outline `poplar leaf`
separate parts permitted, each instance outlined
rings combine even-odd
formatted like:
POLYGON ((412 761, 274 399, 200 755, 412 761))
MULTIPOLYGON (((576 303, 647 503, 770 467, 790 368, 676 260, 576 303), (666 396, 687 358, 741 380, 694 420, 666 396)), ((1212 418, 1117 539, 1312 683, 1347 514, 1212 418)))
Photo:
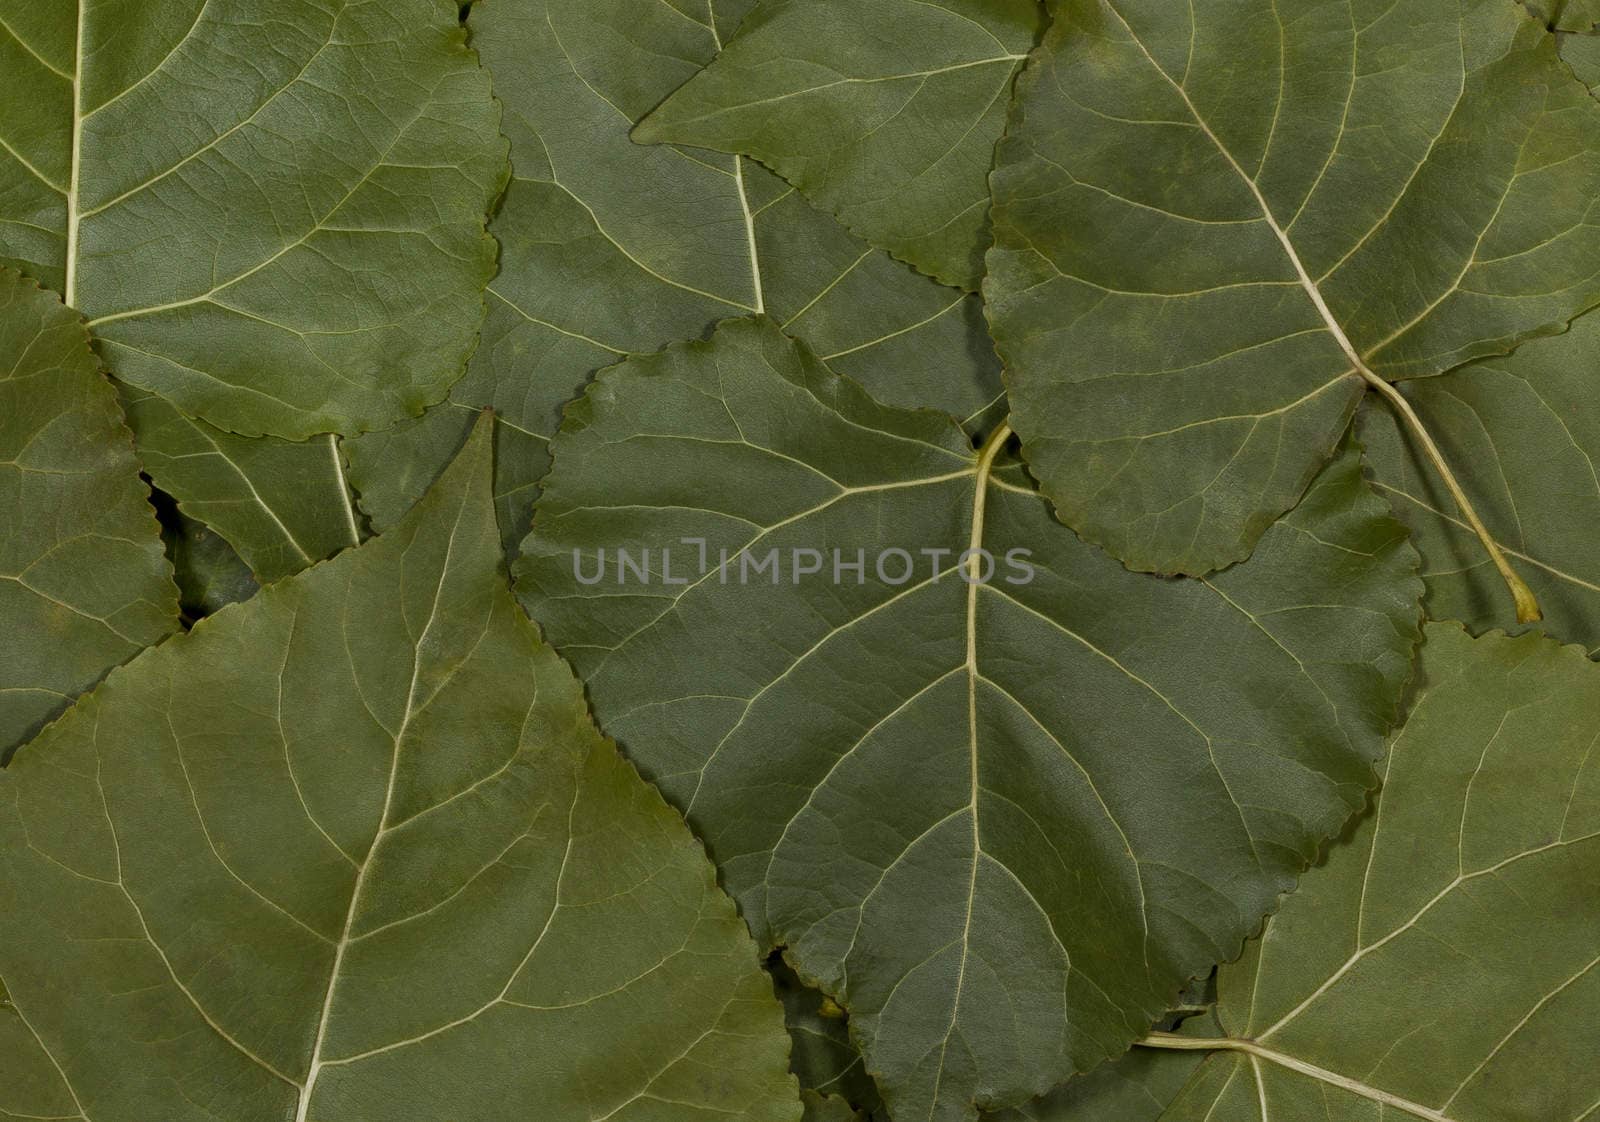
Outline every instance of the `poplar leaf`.
MULTIPOLYGON (((1594 534, 1600 523, 1600 416, 1595 407, 1595 372, 1600 369, 1600 316, 1586 314, 1564 335, 1530 342, 1511 355, 1470 364, 1441 377, 1408 383, 1401 390, 1451 459, 1482 517, 1535 590, 1545 611, 1544 631, 1600 655, 1600 557, 1594 534)), ((1426 463, 1420 463, 1390 411, 1375 403, 1362 411, 1358 424, 1373 482, 1411 529, 1428 589, 1426 604, 1430 618, 1461 620, 1478 632, 1505 623, 1499 578, 1426 463)))
POLYGON ((439 400, 459 376, 483 317, 482 291, 494 269, 495 245, 484 231, 487 208, 503 183, 505 149, 487 79, 466 47, 455 4, 444 0, 166 0, 160 3, 83 0, 75 3, 7 3, 0 38, 0 257, 61 291, 88 319, 101 355, 114 375, 228 431, 302 439, 321 432, 353 433, 386 426, 439 400))
POLYGON ((1125 1049, 1171 1003, 1186 979, 1233 955, 1326 839, 1361 805, 1408 671, 1418 625, 1416 556, 1347 451, 1248 562, 1207 580, 1164 580, 1130 572, 1062 527, 1004 449, 1003 429, 979 451, 949 417, 883 406, 762 320, 725 323, 712 338, 612 367, 569 410, 517 574, 523 599, 583 675, 600 721, 705 839, 753 931, 842 1006, 892 1117, 962 1120, 1023 1101, 1125 1049), (651 580, 594 576, 596 553, 647 558, 651 580), (823 560, 808 576, 790 563, 812 549, 823 560), (751 576, 747 560, 782 564, 751 576))
MULTIPOLYGON (((1600 670, 1577 650, 1536 635, 1471 638, 1454 623, 1427 628, 1418 702, 1384 764, 1385 780, 1373 811, 1312 870, 1240 961, 1219 971, 1218 1033, 1212 1040, 1164 1036, 1151 1041, 1168 1051, 1117 1064, 1159 1099, 1168 1098, 1173 1074, 1208 1056, 1158 1118, 1163 1122, 1271 1122, 1278 1119, 1425 1119, 1434 1122, 1551 1122, 1589 1118, 1600 1091, 1593 1010, 1600 999, 1600 770, 1595 767, 1593 730, 1600 725, 1600 670)), ((1100 1113, 1067 1110, 1043 1115, 1040 1122, 1108 1122, 1100 1113)))
POLYGON ((1339 443, 1364 392, 1434 375, 1558 330, 1600 299, 1600 107, 1557 56, 1556 38, 1506 0, 1406 0, 1367 8, 1336 0, 1184 4, 1161 0, 1060 0, 1055 23, 1023 78, 993 178, 995 238, 984 292, 1026 458, 1063 520, 1137 570, 1201 574, 1248 556, 1267 526, 1293 506, 1339 443))
POLYGON ((485 420, 429 495, 392 531, 225 609, 117 671, 0 772, 0 1029, 24 1046, 8 1054, 0 1111, 113 1122, 338 1122, 393 1118, 657 1120, 662 1102, 682 1121, 799 1122, 780 1009, 749 939, 702 850, 678 817, 593 728, 577 681, 522 613, 505 581, 490 492, 490 440, 485 420))

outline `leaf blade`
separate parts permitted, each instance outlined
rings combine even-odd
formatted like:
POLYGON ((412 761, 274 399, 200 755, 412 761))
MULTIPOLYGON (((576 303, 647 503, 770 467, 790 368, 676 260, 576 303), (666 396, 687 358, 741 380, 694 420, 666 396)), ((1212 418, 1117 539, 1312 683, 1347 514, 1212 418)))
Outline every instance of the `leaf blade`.
POLYGON ((633 135, 643 143, 672 142, 749 155, 788 179, 857 234, 945 283, 974 290, 982 276, 982 255, 987 239, 987 194, 984 183, 1003 121, 1011 83, 1040 29, 1043 11, 1030 0, 950 0, 863 5, 827 0, 768 0, 756 8, 719 56, 644 120, 633 135))
MULTIPOLYGON (((1416 709, 1391 749, 1385 787, 1376 808, 1304 883, 1238 965, 1224 966, 1219 976, 1219 1017, 1240 1046, 1260 1046, 1268 1057, 1248 1077, 1262 1081, 1260 1099, 1285 1106, 1326 1101, 1344 1112, 1387 1098, 1405 1100, 1404 1114, 1461 1121, 1579 1117, 1591 1108, 1597 1088, 1581 1052, 1586 1007, 1597 985, 1592 884, 1597 861, 1595 775, 1590 765, 1596 670, 1577 650, 1534 635, 1472 639, 1455 624, 1430 624, 1423 652, 1424 684, 1416 709), (1338 1031, 1356 1022, 1364 1032, 1338 1031)), ((1226 1100, 1214 1076, 1194 1083, 1163 1118, 1197 1119, 1226 1100)), ((1262 1109, 1235 1095, 1225 1117, 1258 1118, 1262 1109)), ((1207 1062, 1219 1072, 1250 1062, 1231 1052, 1207 1062)))
POLYGON ((487 82, 466 48, 454 6, 439 0, 409 0, 385 7, 352 1, 326 7, 285 0, 264 0, 223 13, 199 2, 135 8, 93 0, 17 18, 65 53, 35 91, 19 75, 0 101, 6 133, 22 135, 60 193, 49 200, 7 196, 0 254, 63 289, 69 304, 86 312, 112 373, 232 432, 300 439, 325 431, 352 433, 380 427, 438 401, 459 374, 482 316, 481 291, 493 271, 494 245, 482 227, 503 175, 504 149, 487 82))
POLYGON ((9 269, 0 269, 0 359, 8 371, 0 384, 0 476, 8 500, 7 531, 0 552, 0 610, 7 628, 6 652, 0 663, 0 758, 25 741, 113 667, 160 640, 177 627, 177 592, 164 553, 113 388, 101 373, 78 315, 63 307, 58 297, 9 269))
POLYGON ((850 1011, 852 1030, 891 1110, 956 1120, 983 1106, 1013 1105, 1119 1051, 1165 1007, 1186 976, 1229 954, 1326 836, 1359 804, 1406 669, 1417 622, 1414 558, 1347 455, 1258 560, 1206 583, 1158 581, 1127 572, 1061 529, 1013 464, 993 474, 976 518, 980 456, 948 419, 880 405, 763 322, 732 321, 713 338, 610 369, 569 411, 535 524, 516 567, 520 594, 584 675, 601 721, 700 830, 753 929, 850 1011), (1024 586, 963 584, 951 559, 971 543, 975 522, 999 569, 1008 547, 1032 547, 1038 579, 1024 586), (744 567, 768 549, 831 548, 868 557, 864 572, 808 581, 744 567), (591 576, 595 548, 639 550, 701 539, 710 562, 696 572, 694 547, 645 565, 668 583, 591 576), (901 579, 869 576, 879 550, 939 546, 944 553, 901 579), (1263 713, 1247 697, 1294 696, 1266 711, 1297 731, 1247 727, 1263 713), (1174 837, 1206 837, 1204 867, 1193 845, 1168 849, 1174 837), (1287 591, 1314 571, 1304 602, 1287 591), (1334 730, 1310 747, 1304 728, 1334 730), (1220 665, 1217 650, 1254 651, 1220 665))
POLYGON ((1366 370, 1382 381, 1424 377, 1556 329, 1599 296, 1584 212, 1600 169, 1600 111, 1555 57, 1553 41, 1511 5, 1473 4, 1458 13, 1405 3, 1353 33, 1345 6, 1319 3, 1282 22, 1266 4, 1238 19, 1200 8, 1192 34, 1186 10, 1137 2, 1086 0, 1066 5, 1023 83, 993 182, 997 238, 986 288, 991 324, 1009 368, 1014 417, 1030 461, 1066 521, 1138 570, 1201 573, 1247 556, 1263 527, 1294 503, 1347 425, 1366 370), (1403 66, 1371 67, 1371 56, 1403 41, 1403 66), (1278 88, 1275 104, 1241 92, 1278 88), (1532 223, 1514 217, 1528 206, 1541 212, 1532 223))
POLYGON ((759 166, 706 151, 637 145, 628 138, 634 123, 714 56, 747 5, 718 1, 703 13, 617 0, 508 0, 473 11, 468 25, 506 112, 515 173, 492 227, 503 246, 500 272, 490 286, 483 342, 447 404, 418 421, 344 443, 363 508, 380 530, 404 513, 460 445, 478 407, 493 406, 497 416, 497 485, 509 555, 525 532, 562 409, 596 370, 682 339, 703 337, 717 320, 760 306, 891 402, 940 408, 977 419, 1001 394, 999 371, 975 298, 944 288, 854 238, 759 166))
POLYGON ((731 904, 718 891, 698 843, 591 726, 578 683, 519 612, 500 574, 501 554, 489 491, 490 433, 482 422, 461 456, 410 517, 384 536, 230 607, 123 669, 0 775, 5 944, 0 959, 13 1007, 50 1047, 94 1118, 328 1119, 383 1115, 401 1094, 418 1113, 493 1118, 620 1111, 654 1094, 681 1102, 686 1115, 794 1122, 798 1114, 779 1011, 731 904), (614 1029, 632 1021, 641 1030, 620 1050, 614 1029), (608 931, 606 955, 595 955, 596 930, 608 931))

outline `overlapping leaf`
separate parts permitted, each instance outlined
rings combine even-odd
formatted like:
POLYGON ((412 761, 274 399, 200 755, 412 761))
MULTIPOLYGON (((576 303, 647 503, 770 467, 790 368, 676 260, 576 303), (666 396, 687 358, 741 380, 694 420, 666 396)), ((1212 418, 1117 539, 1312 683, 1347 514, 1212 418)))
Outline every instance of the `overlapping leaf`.
POLYGON ((800 1115, 779 1008, 732 905, 684 824, 593 729, 577 682, 522 614, 505 583, 490 493, 490 441, 484 424, 430 495, 392 532, 230 608, 124 668, 20 754, 0 779, 0 971, 9 999, 0 1021, 10 1040, 37 1043, 8 1056, 0 1110, 102 1121, 346 1122, 355 1118, 577 1119, 796 1122, 800 1115))
POLYGON ((1600 3, 1595 0, 1526 0, 1528 8, 1538 18, 1546 22, 1551 29, 1563 32, 1592 32, 1600 23, 1600 3))
POLYGON ((867 1116, 857 1111, 845 1100, 837 1096, 820 1094, 806 1089, 801 1096, 804 1111, 803 1122, 866 1122, 867 1116))
POLYGON ((483 230, 487 208, 502 184, 505 150, 487 79, 465 47, 455 4, 442 0, 246 0, 149 3, 85 0, 75 5, 7 2, 0 20, 0 257, 57 287, 86 315, 112 373, 230 431, 301 438, 325 431, 352 433, 385 426, 440 399, 460 373, 482 319, 482 289, 493 271, 494 243, 483 230))
MULTIPOLYGON (((1451 459, 1482 517, 1540 596, 1549 633, 1600 654, 1600 557, 1595 534, 1600 525, 1600 414, 1594 409, 1600 368, 1600 315, 1579 318, 1567 334, 1526 344, 1510 356, 1470 364, 1445 376, 1405 384, 1402 391, 1451 459)), ((1428 614, 1435 619, 1458 619, 1479 630, 1505 623, 1499 579, 1427 464, 1419 462, 1388 409, 1364 409, 1359 427, 1375 484, 1390 498, 1397 514, 1408 524, 1424 560, 1428 614)))
MULTIPOLYGON (((1600 770, 1595 766, 1594 729, 1600 726, 1600 667, 1540 636, 1470 638, 1455 625, 1431 624, 1423 652, 1424 688, 1414 714, 1392 748, 1376 810, 1305 879, 1239 964, 1221 969, 1219 1017, 1227 1035, 1208 1042, 1214 1052, 1161 1117, 1165 1122, 1264 1122, 1285 1118, 1422 1118, 1442 1122, 1577 1122, 1592 1117, 1599 1094, 1593 1013, 1600 994, 1600 770)), ((1051 1122, 1104 1122, 1098 1114, 1065 1114, 1051 1122)))
POLYGON ((865 1069, 861 1055, 849 1038, 845 1012, 820 992, 804 984, 777 954, 767 963, 785 1012, 785 1020, 792 1040, 791 1065, 803 1090, 809 1090, 824 1098, 835 1098, 871 1111, 880 1105, 880 1097, 865 1069))
POLYGON ((337 437, 329 433, 299 444, 273 437, 242 437, 183 414, 164 398, 138 390, 124 389, 122 401, 135 435, 141 462, 157 486, 174 497, 185 514, 209 526, 237 551, 258 579, 269 582, 299 571, 357 542, 361 539, 360 525, 345 475, 337 437))
POLYGON ((890 401, 941 407, 963 417, 977 414, 1000 395, 998 369, 976 299, 934 283, 858 241, 760 167, 713 153, 634 145, 628 134, 634 123, 711 58, 749 6, 748 0, 689 5, 608 0, 498 0, 471 13, 472 40, 492 74, 512 145, 513 178, 492 229, 503 247, 482 344, 449 402, 418 422, 346 443, 362 506, 379 528, 400 517, 454 453, 479 406, 497 411, 497 493, 510 548, 527 528, 537 481, 549 467, 545 444, 558 427, 560 410, 598 367, 706 332, 717 319, 764 309, 890 401))
POLYGON ((1577 77, 1593 90, 1600 85, 1600 35, 1569 34, 1559 36, 1559 53, 1573 70, 1577 77))
POLYGON ((881 406, 764 322, 732 321, 713 338, 609 369, 569 412, 518 574, 524 599, 582 671, 601 720, 705 837, 753 929, 851 1012, 851 1029, 896 1118, 972 1119, 976 1105, 1013 1105, 1120 1051, 1163 1010, 1187 977, 1232 954, 1325 838, 1361 803, 1408 665, 1418 617, 1415 556, 1348 454, 1326 473, 1299 509, 1268 534, 1253 561, 1207 581, 1166 581, 1131 573, 1063 529, 992 439, 981 454, 947 417, 881 406), (615 549, 650 550, 654 583, 617 583, 615 549), (969 585, 955 555, 978 546, 995 556, 994 580, 969 585), (817 550, 821 572, 792 573, 793 550, 817 550), (596 550, 610 553, 609 577, 594 583, 596 550), (781 569, 751 574, 775 550, 781 569))
POLYGON ((248 599, 260 588, 249 568, 227 542, 201 523, 183 515, 169 497, 156 496, 163 537, 179 591, 181 610, 187 619, 193 621, 215 613, 226 605, 248 599))
POLYGON ((720 56, 654 112, 634 134, 642 142, 673 142, 750 155, 779 173, 861 236, 948 284, 977 288, 989 239, 987 178, 1015 75, 1038 37, 1043 12, 1035 0, 762 0, 720 56))
POLYGON ((0 431, 0 655, 0 760, 113 667, 164 637, 178 626, 177 593, 112 386, 99 370, 80 319, 51 294, 9 269, 0 268, 0 431))
POLYGON ((1045 43, 1025 76, 994 177, 996 241, 985 291, 1025 455, 1064 520, 1138 570, 1202 573, 1248 555, 1265 527, 1293 505, 1335 446, 1366 386, 1431 375, 1556 329, 1600 298, 1600 107, 1556 56, 1555 40, 1519 6, 1498 0, 1407 0, 1366 8, 1335 0, 1184 5, 1161 0, 1062 0, 1045 43))
MULTIPOLYGON (((1012 1111, 986 1116, 984 1122, 1157 1122, 1205 1060, 1203 1051, 1159 1051, 1137 1048, 1126 1055, 1060 1087, 1049 1094, 1012 1111)), ((1183 1031, 1193 1035, 1215 1025, 1215 1017, 1210 1015, 1186 1023, 1183 1031)))

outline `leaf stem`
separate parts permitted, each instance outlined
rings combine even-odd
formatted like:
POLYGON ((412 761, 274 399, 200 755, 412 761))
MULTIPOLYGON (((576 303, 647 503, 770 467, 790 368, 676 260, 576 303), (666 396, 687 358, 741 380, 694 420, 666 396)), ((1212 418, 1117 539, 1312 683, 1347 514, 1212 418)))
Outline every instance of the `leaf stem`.
POLYGON ((1456 1122, 1439 1111, 1259 1044, 1252 1040, 1228 1037, 1212 1038, 1190 1037, 1164 1032, 1153 1032, 1135 1043, 1137 1047, 1185 1051, 1228 1051, 1239 1052, 1310 1077, 1371 1101, 1377 1102, 1430 1122, 1456 1122))
POLYGON ((1535 594, 1512 566, 1482 521, 1428 430, 1405 396, 1387 380, 1363 370, 1366 381, 1387 399, 1416 436, 1431 463, 1451 494, 1458 508, 1482 544, 1513 596, 1518 623, 1531 623, 1542 619, 1542 612, 1535 594))

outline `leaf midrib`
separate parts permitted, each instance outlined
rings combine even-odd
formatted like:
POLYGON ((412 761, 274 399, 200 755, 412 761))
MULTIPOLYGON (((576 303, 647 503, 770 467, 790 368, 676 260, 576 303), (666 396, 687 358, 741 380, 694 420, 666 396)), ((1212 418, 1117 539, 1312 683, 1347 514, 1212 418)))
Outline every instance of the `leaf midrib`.
POLYGON ((1332 313, 1317 284, 1311 277, 1285 229, 1281 226, 1255 180, 1246 172, 1194 104, 1185 88, 1168 74, 1156 60, 1112 1, 1106 0, 1106 6, 1124 27, 1130 39, 1160 77, 1172 87, 1192 116, 1198 128, 1205 134, 1251 194, 1266 224, 1280 244, 1300 284, 1330 334, 1350 364, 1350 369, 1342 372, 1329 383, 1336 382, 1354 371, 1375 388, 1380 384, 1387 387, 1388 383, 1371 370, 1332 313))
POLYGON ((412 670, 402 718, 393 734, 393 751, 379 823, 368 851, 358 868, 342 929, 337 942, 304 1083, 300 1085, 295 1122, 307 1122, 316 1082, 324 1065, 323 1052, 345 955, 353 940, 354 927, 363 902, 368 876, 383 841, 389 832, 400 765, 402 743, 417 709, 417 692, 426 641, 438 617, 444 586, 450 575, 453 550, 468 505, 464 501, 458 508, 445 549, 429 615, 415 641, 412 670))
POLYGON ((72 124, 69 186, 66 195, 67 217, 67 231, 65 255, 64 303, 70 308, 76 308, 76 272, 80 219, 80 177, 82 138, 84 115, 82 111, 82 78, 84 51, 85 0, 77 0, 74 51, 72 74, 72 124))

